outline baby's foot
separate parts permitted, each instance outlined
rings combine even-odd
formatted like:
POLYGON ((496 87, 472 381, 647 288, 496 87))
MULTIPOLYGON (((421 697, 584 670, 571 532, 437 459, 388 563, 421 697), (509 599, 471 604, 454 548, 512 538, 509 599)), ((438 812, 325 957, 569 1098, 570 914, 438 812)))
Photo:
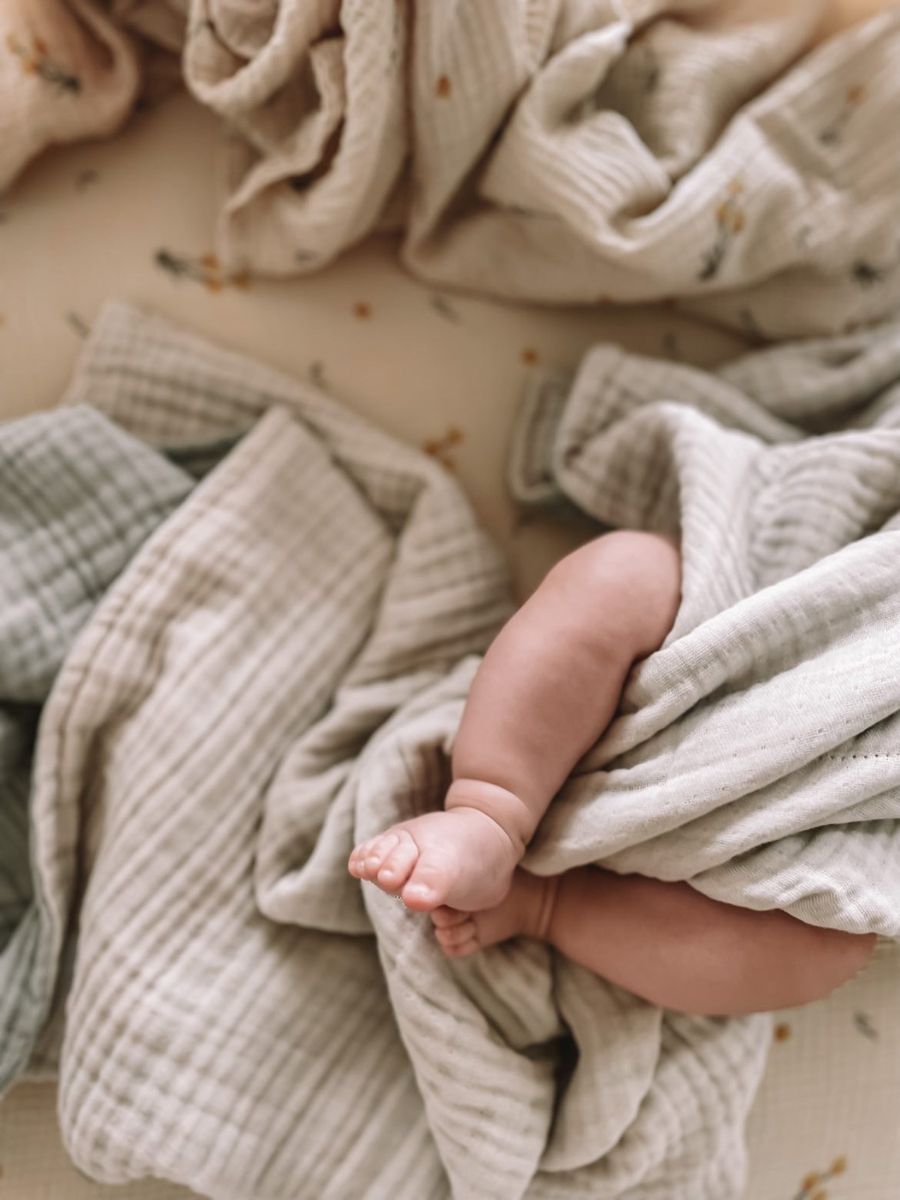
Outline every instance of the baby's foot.
POLYGON ((477 809, 457 807, 447 811, 429 813, 397 825, 355 848, 348 863, 349 872, 357 878, 375 883, 390 895, 399 894, 408 908, 429 912, 442 906, 471 910, 491 908, 501 901, 508 891, 519 856, 517 845, 497 822, 477 809))
POLYGON ((481 911, 463 912, 451 907, 441 907, 430 913, 436 937, 447 957, 462 957, 517 936, 526 936, 542 940, 546 938, 555 899, 558 881, 556 877, 544 878, 535 876, 519 868, 515 873, 508 893, 498 905, 481 911))

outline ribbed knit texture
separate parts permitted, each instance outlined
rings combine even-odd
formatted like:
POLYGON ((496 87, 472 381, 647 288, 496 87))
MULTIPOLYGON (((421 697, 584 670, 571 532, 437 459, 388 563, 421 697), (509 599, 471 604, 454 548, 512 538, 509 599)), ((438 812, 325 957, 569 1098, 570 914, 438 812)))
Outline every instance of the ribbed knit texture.
POLYGON ((810 51, 824 0, 761 5, 754 0, 453 0, 261 0, 251 5, 222 0, 159 0, 94 9, 89 0, 72 3, 79 20, 55 8, 56 21, 18 0, 0 18, 0 36, 17 49, 0 60, 0 186, 46 143, 108 130, 134 100, 138 71, 135 51, 109 15, 169 50, 178 48, 188 89, 228 125, 216 241, 225 270, 290 275, 317 270, 375 229, 403 229, 402 261, 426 281, 514 299, 587 304, 679 298, 687 308, 750 334, 772 338, 833 332, 882 319, 900 309, 900 245, 893 231, 900 184, 900 10, 885 11, 810 51))

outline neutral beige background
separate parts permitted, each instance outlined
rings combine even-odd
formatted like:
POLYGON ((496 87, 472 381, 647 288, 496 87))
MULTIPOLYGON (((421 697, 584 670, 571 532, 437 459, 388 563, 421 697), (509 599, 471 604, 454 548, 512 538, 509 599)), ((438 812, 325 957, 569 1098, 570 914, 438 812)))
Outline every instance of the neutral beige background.
MULTIPOLYGON (((220 287, 209 253, 215 201, 214 177, 220 133, 210 116, 180 97, 141 115, 113 142, 81 146, 43 158, 0 203, 0 417, 13 417, 57 402, 79 349, 81 336, 105 297, 120 296, 151 307, 197 330, 291 372, 318 378, 340 399, 367 413, 392 432, 441 456, 458 474, 487 526, 504 547, 522 593, 557 555, 587 535, 588 525, 559 526, 547 521, 521 521, 506 498, 502 476, 509 429, 525 376, 535 361, 572 366, 595 340, 615 340, 652 353, 710 363, 734 351, 737 343, 725 334, 686 322, 666 310, 569 312, 503 307, 468 298, 435 295, 396 268, 390 242, 371 242, 320 276, 294 283, 220 287), (162 248, 206 279, 177 278, 155 263, 162 248)), ((822 1005, 779 1017, 770 1067, 751 1122, 751 1180, 746 1200, 895 1200, 900 1193, 900 955, 885 950, 867 974, 822 1005), (803 1190, 803 1181, 811 1172, 826 1176, 803 1190)), ((111 1190, 84 1179, 67 1163, 55 1126, 51 1085, 20 1085, 0 1107, 0 1199, 5 1200, 170 1200, 188 1193, 171 1185, 151 1182, 111 1190)), ((875 0, 846 0, 832 7, 832 25, 883 6, 875 0)))

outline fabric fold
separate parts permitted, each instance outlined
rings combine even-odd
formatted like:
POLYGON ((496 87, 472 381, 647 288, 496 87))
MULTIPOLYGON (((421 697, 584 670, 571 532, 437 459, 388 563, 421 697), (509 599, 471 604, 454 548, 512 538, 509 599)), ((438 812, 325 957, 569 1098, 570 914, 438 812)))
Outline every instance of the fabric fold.
POLYGON ((73 917, 77 879, 79 934, 60 1057, 60 1121, 67 1148, 81 1170, 109 1183, 160 1175, 215 1197, 340 1197, 357 1194, 502 1197, 623 1196, 721 1200, 739 1194, 744 1170, 743 1124, 765 1061, 767 1018, 715 1021, 666 1014, 528 942, 501 947, 462 964, 442 958, 424 918, 348 878, 345 861, 353 842, 394 820, 439 805, 449 778, 449 750, 478 657, 510 610, 505 574, 452 477, 431 459, 396 443, 314 390, 122 306, 109 306, 95 324, 67 400, 91 399, 107 417, 185 462, 203 440, 234 446, 151 536, 103 598, 66 659, 44 710, 33 779, 34 862, 58 929, 73 917))
POLYGON ((69 14, 57 1, 38 17, 16 3, 0 22, 10 53, 0 61, 0 90, 13 117, 0 144, 0 185, 11 180, 29 157, 50 142, 110 131, 134 102, 139 79, 129 29, 158 50, 179 53, 184 84, 224 125, 222 192, 215 231, 218 255, 226 272, 289 276, 319 270, 371 233, 390 229, 401 233, 401 262, 424 282, 515 300, 588 305, 670 300, 759 341, 839 332, 886 319, 900 308, 900 246, 892 230, 900 180, 900 13, 886 10, 816 46, 824 0, 797 0, 789 6, 755 0, 514 0, 446 5, 380 0, 263 0, 251 8, 224 0, 164 0, 99 7, 80 0, 69 14))
POLYGON ((139 58, 131 37, 98 5, 88 0, 51 0, 37 5, 24 0, 8 0, 0 13, 0 191, 9 185, 32 158, 48 146, 112 134, 125 122, 137 98, 140 85, 139 58))
POLYGON ((33 752, 41 708, 70 648, 98 602, 147 537, 185 498, 194 484, 188 476, 93 409, 81 405, 66 411, 41 414, 0 425, 0 1093, 25 1069, 49 1013, 65 930, 39 872, 33 880, 29 811, 33 752))
POLYGON ((893 664, 900 649, 897 554, 900 543, 900 329, 892 325, 869 333, 758 352, 711 372, 631 355, 614 346, 599 346, 587 356, 561 404, 559 380, 536 384, 526 404, 513 457, 513 489, 524 499, 542 503, 551 488, 604 525, 656 529, 681 539, 684 597, 665 647, 637 668, 623 698, 620 715, 579 768, 544 820, 529 857, 535 870, 553 872, 600 858, 610 869, 684 880, 719 900, 757 908, 781 908, 811 923, 896 938, 900 932, 900 891, 886 863, 899 853, 900 777, 896 752, 900 695, 893 664))
MULTIPOLYGON (((21 890, 5 908, 4 966, 28 944, 11 1009, 30 1036, 40 1030, 67 929, 78 927, 59 1061, 61 1129, 79 1168, 107 1183, 162 1176, 214 1197, 282 1200, 354 1195, 629 1200, 737 1200, 744 1182, 744 1122, 767 1058, 768 1017, 714 1020, 663 1012, 526 940, 455 962, 439 953, 428 920, 346 874, 351 845, 394 821, 442 804, 455 731, 479 657, 511 609, 504 569, 451 475, 313 389, 118 304, 97 319, 62 410, 4 428, 33 447, 11 456, 32 491, 22 510, 40 525, 46 468, 67 516, 69 493, 43 430, 65 433, 96 529, 126 534, 124 561, 96 578, 85 555, 62 620, 59 668, 30 676, 7 654, 9 712, 17 719, 4 763, 26 761, 42 691, 56 673, 40 719, 28 805, 35 902, 21 890)), ((705 372, 597 346, 574 375, 534 384, 511 461, 514 487, 528 502, 576 505, 599 523, 665 530, 679 537, 684 565, 683 601, 667 643, 631 673, 618 716, 551 805, 526 860, 539 873, 588 863, 682 881, 729 904, 785 910, 810 923, 897 938, 899 928, 897 722, 900 340, 895 326, 833 342, 789 344, 705 372)), ((34 578, 25 581, 5 614, 28 611, 34 578)), ((10 811, 21 827, 27 787, 10 811)))

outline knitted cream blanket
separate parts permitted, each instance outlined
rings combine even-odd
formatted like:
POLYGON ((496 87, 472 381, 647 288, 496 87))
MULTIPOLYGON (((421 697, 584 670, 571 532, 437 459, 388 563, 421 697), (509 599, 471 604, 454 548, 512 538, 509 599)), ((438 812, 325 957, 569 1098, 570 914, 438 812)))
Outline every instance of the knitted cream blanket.
POLYGON ((900 304, 900 244, 895 217, 900 185, 900 10, 887 11, 811 50, 823 0, 548 0, 262 0, 240 5, 231 0, 61 1, 7 0, 0 11, 0 188, 45 144, 108 132, 130 112, 140 85, 139 57, 128 28, 180 58, 180 72, 195 98, 221 116, 227 128, 216 245, 226 270, 290 275, 318 269, 375 229, 402 230, 404 263, 424 280, 510 298, 585 303, 679 298, 686 307, 751 334, 773 337, 841 331, 895 312, 900 304))

